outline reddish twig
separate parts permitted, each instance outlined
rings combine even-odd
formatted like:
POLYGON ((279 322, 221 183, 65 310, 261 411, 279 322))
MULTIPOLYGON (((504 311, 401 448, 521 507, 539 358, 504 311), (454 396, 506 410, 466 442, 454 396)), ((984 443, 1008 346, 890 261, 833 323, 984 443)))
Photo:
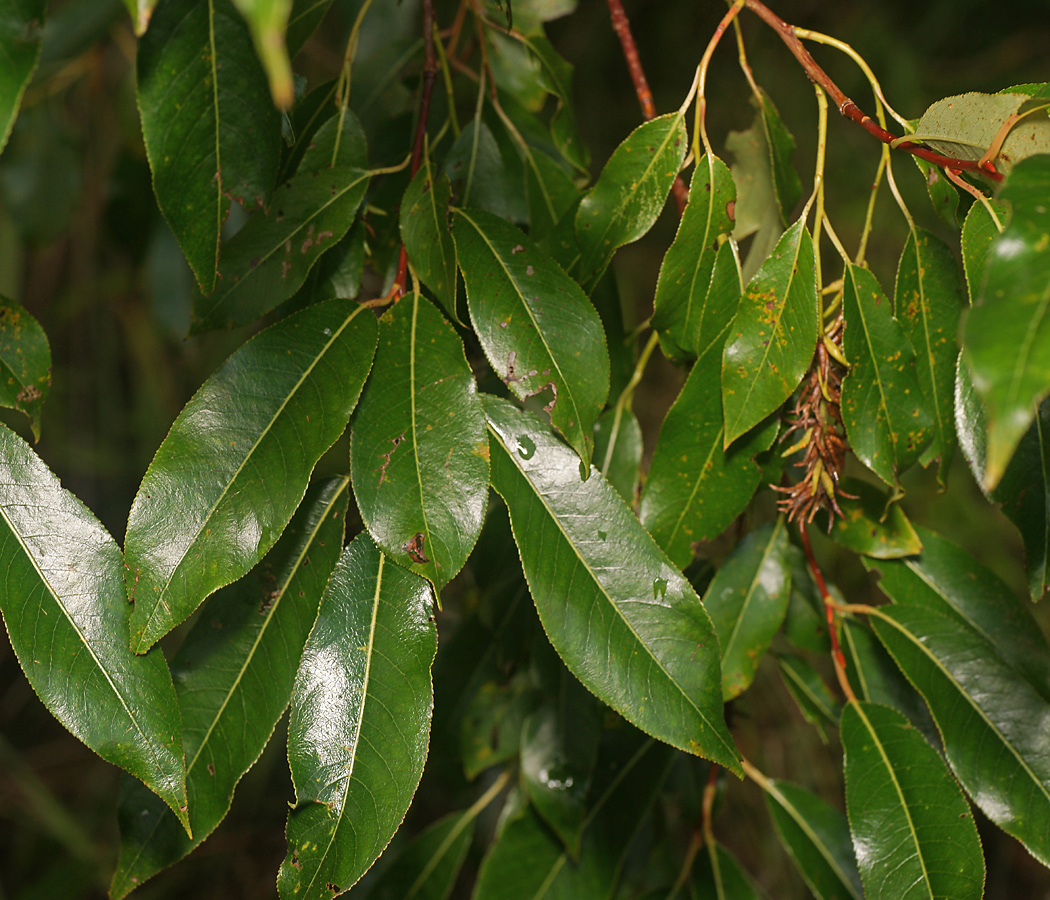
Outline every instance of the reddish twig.
MULTIPOLYGON (((835 102, 841 115, 855 122, 881 141, 888 144, 897 141, 899 137, 884 129, 861 111, 830 78, 808 52, 796 34, 793 26, 781 19, 760 0, 745 0, 745 5, 755 13, 774 30, 799 62, 809 78, 827 92, 835 102)), ((896 147, 944 168, 978 172, 998 182, 1004 178, 989 161, 983 167, 978 161, 967 160, 946 156, 912 142, 903 142, 896 147)))
MULTIPOLYGON (((657 113, 651 90, 648 84, 627 16, 620 0, 607 0, 613 28, 619 38, 644 119, 648 121, 656 117, 657 113)), ((679 215, 683 214, 688 197, 688 190, 679 175, 675 180, 672 189, 679 215)))
MULTIPOLYGON (((420 104, 411 160, 410 174, 413 178, 418 171, 421 163, 433 90, 438 74, 438 68, 435 47, 435 20, 433 0, 423 0, 424 58, 420 104)), ((397 274, 392 289, 398 298, 405 293, 407 279, 407 251, 402 243, 400 250, 397 274)))
POLYGON ((800 523, 799 530, 800 538, 810 571, 816 583, 825 607, 827 621, 832 649, 832 657, 836 675, 843 693, 848 701, 855 701, 856 697, 847 679, 845 669, 845 658, 842 651, 835 625, 834 600, 830 595, 820 568, 813 553, 810 541, 804 524, 800 523))

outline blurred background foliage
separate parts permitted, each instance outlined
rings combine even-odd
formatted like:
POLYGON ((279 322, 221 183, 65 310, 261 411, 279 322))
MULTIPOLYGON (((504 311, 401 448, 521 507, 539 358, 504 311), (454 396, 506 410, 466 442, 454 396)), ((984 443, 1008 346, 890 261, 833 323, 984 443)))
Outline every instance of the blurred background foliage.
MULTIPOLYGON (((244 338, 244 332, 211 333, 185 341, 193 277, 154 202, 135 101, 135 38, 121 0, 70 0, 51 4, 40 65, 0 163, 0 293, 24 305, 43 324, 52 345, 54 375, 37 451, 122 543, 128 509, 143 473, 175 416, 197 387, 244 338)), ((0 899, 102 897, 115 859, 117 772, 68 735, 36 699, 2 636, 0 654, 0 899)), ((830 34, 854 46, 875 70, 892 105, 911 118, 946 95, 1050 78, 1050 4, 1041 0, 857 0, 851 3, 775 0, 772 9, 795 25, 830 34)), ((492 554, 476 554, 468 571, 445 591, 432 757, 399 842, 471 797, 459 764, 456 697, 443 695, 478 644, 470 622, 503 622, 498 652, 505 660, 518 660, 536 618, 515 565, 492 554)), ((275 896, 274 873, 284 854, 284 821, 291 790, 280 732, 239 788, 230 817, 194 855, 135 894, 147 898, 257 898, 275 896)), ((420 54, 418 2, 380 0, 365 19, 351 101, 369 132, 372 165, 395 163, 409 150, 420 54)), ((602 0, 581 0, 578 10, 548 26, 555 48, 574 65, 577 121, 597 171, 612 150, 641 119, 627 70, 602 0)), ((797 781, 841 806, 838 752, 803 723, 769 661, 751 692, 733 708, 732 728, 743 751, 769 774, 797 781)), ((1023 594, 1019 542, 1010 525, 977 491, 962 459, 956 459, 948 492, 938 493, 932 472, 912 471, 906 481, 908 515, 961 543, 1023 594)), ((679 107, 704 46, 726 7, 716 0, 627 0, 626 7, 659 112, 679 107)), ((741 18, 752 67, 799 143, 796 164, 809 190, 816 131, 816 106, 805 76, 774 34, 746 12, 741 18)), ((733 781, 733 816, 716 819, 716 831, 773 898, 808 897, 777 843, 756 787, 733 781)), ((644 867, 676 872, 696 816, 707 767, 681 757, 628 862, 645 884, 644 867)), ((855 246, 879 152, 872 138, 836 116, 830 124, 827 171, 829 214, 847 246, 855 246)), ((650 235, 619 253, 613 267, 628 330, 648 317, 661 256, 673 238, 676 219, 670 207, 650 235)), ((1050 898, 1050 876, 1009 837, 984 827, 989 898, 1050 898)), ((716 55, 709 78, 709 130, 718 149, 729 131, 748 128, 754 112, 729 39, 716 55)), ((327 18, 295 61, 308 90, 335 77, 359 0, 335 0, 327 18)), ((648 451, 685 374, 660 358, 652 363, 635 402, 648 451)), ((906 225, 883 188, 868 258, 884 286, 892 284, 906 225)), ((812 52, 848 95, 871 112, 871 97, 857 67, 834 51, 816 46, 812 52)), ((909 159, 897 162, 898 181, 920 224, 951 238, 929 205, 921 177, 909 159)), ((863 603, 873 591, 871 577, 836 560, 832 545, 820 545, 832 576, 849 597, 863 603)), ((543 660, 515 679, 504 671, 508 721, 543 660)), ((322 471, 346 471, 345 438, 321 462, 322 471)), ((1 419, 31 440, 25 418, 3 410, 1 419)), ((438 26, 450 25, 457 5, 438 0, 438 26)), ((478 832, 494 828, 492 807, 478 832)), ((464 871, 477 869, 477 846, 464 871)))

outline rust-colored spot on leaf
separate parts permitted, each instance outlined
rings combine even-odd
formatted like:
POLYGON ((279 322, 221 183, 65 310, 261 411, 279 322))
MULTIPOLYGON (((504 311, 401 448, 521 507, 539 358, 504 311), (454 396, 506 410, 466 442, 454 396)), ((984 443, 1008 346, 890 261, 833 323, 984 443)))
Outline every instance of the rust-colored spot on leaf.
POLYGON ((429 561, 424 552, 424 536, 422 532, 417 532, 404 546, 404 550, 412 561, 421 564, 427 564, 429 561))

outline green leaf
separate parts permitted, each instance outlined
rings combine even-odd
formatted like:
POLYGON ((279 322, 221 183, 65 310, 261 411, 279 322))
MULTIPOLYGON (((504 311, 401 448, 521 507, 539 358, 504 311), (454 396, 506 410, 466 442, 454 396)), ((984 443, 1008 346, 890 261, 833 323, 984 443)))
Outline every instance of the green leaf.
POLYGON ((229 0, 165 0, 157 5, 137 52, 138 103, 157 201, 194 272, 202 290, 211 292, 217 278, 220 235, 232 198, 248 208, 268 205, 279 161, 280 118, 273 105, 265 75, 257 59, 246 23, 229 0))
POLYGON ((793 655, 777 656, 780 672, 784 683, 806 721, 816 728, 823 742, 828 743, 823 724, 837 725, 840 711, 838 703, 820 675, 803 658, 793 655))
MULTIPOLYGON (((960 196, 957 188, 946 176, 941 168, 919 157, 913 156, 914 161, 925 179, 928 194, 933 208, 940 220, 954 230, 958 231, 960 226, 958 212, 960 196)), ((976 203, 971 209, 982 204, 976 203)))
POLYGON ((593 426, 606 401, 609 381, 609 361, 600 319, 578 285, 515 226, 478 210, 456 210, 453 233, 466 286, 470 319, 491 366, 515 396, 523 400, 550 388, 553 397, 546 408, 556 429, 564 436, 586 465, 592 457, 593 426))
POLYGON ((339 108, 312 132, 295 169, 296 175, 323 175, 326 170, 336 168, 349 168, 366 169, 368 165, 368 148, 367 137, 359 120, 352 110, 339 108))
POLYGON ((301 653, 316 616, 320 597, 341 550, 349 494, 347 477, 313 484, 283 537, 254 571, 213 597, 170 664, 182 714, 182 738, 185 752, 191 840, 159 801, 136 782, 125 777, 118 812, 121 831, 120 856, 109 893, 116 900, 190 852, 208 837, 228 812, 237 783, 258 758, 289 702, 301 653))
POLYGON ((639 473, 643 451, 643 439, 640 425, 635 414, 629 409, 619 405, 602 413, 596 423, 594 431, 595 444, 594 461, 596 467, 616 490, 628 506, 634 506, 639 480, 639 473))
POLYGON ((224 247, 219 268, 221 279, 213 292, 207 296, 195 292, 191 308, 191 336, 216 328, 244 325, 251 322, 292 296, 304 282, 311 268, 322 254, 344 237, 353 222, 370 180, 369 173, 361 169, 340 167, 317 173, 300 174, 276 190, 270 213, 254 216, 224 247))
MULTIPOLYGON (((551 137, 558 150, 568 162, 582 172, 586 172, 590 162, 590 155, 587 146, 583 143, 576 127, 572 83, 575 68, 558 54, 548 39, 541 35, 528 37, 524 42, 540 63, 539 80, 547 90, 559 99, 550 121, 551 137)), ((564 10, 566 6, 564 0, 560 0, 564 10)), ((543 0, 532 0, 532 2, 543 2, 543 0)), ((550 0, 552 4, 560 1, 550 0)))
POLYGON ((489 449, 484 415, 460 338, 431 303, 415 292, 399 301, 380 321, 374 374, 365 390, 352 429, 351 458, 355 498, 367 529, 389 558, 432 581, 439 589, 458 573, 472 550, 482 527, 488 495, 489 449))
MULTIPOLYGON (((1050 582, 1050 460, 1050 398, 1042 402, 1034 421, 1020 441, 998 485, 985 495, 1000 504, 1003 512, 1016 526, 1024 542, 1026 566, 1030 594, 1033 601, 1040 600, 1050 582)), ((976 395, 967 367, 959 366, 956 388, 956 425, 962 450, 978 483, 983 485, 985 469, 985 420, 984 411, 976 395)))
POLYGON ((691 879, 691 897, 697 900, 761 900, 761 895, 734 857, 720 844, 708 843, 697 855, 691 879))
POLYGON ((277 878, 281 897, 330 898, 355 884, 386 846, 403 819, 419 781, 427 751, 432 705, 431 665, 438 645, 432 612, 433 592, 427 581, 390 562, 364 533, 345 549, 329 581, 316 623, 305 646, 293 693, 287 752, 297 799, 286 826, 289 851, 277 878))
POLYGON ((906 679, 870 628, 854 620, 846 619, 840 633, 841 646, 844 652, 848 680, 860 699, 894 708, 903 714, 936 746, 939 741, 939 736, 921 697, 906 679))
POLYGON ((122 583, 123 562, 118 546, 88 509, 72 494, 62 489, 58 480, 24 441, 0 424, 0 607, 15 655, 39 699, 70 732, 106 760, 131 773, 162 799, 188 831, 185 771, 178 706, 167 665, 159 650, 144 656, 133 656, 127 644, 129 609, 122 583))
POLYGON ((42 407, 51 386, 51 354, 47 337, 37 320, 18 304, 0 297, 0 406, 17 409, 25 413, 29 418, 34 438, 40 440, 40 418, 42 407))
POLYGON ((505 401, 486 396, 484 403, 493 440, 492 483, 507 504, 529 587, 548 636, 570 670, 601 699, 646 732, 685 751, 704 756, 738 772, 737 755, 723 721, 720 668, 716 655, 717 638, 708 616, 689 584, 664 556, 611 487, 602 479, 581 480, 578 461, 534 415, 517 411, 505 401))
POLYGON ((860 874, 868 900, 897 900, 914 897, 946 897, 979 900, 983 895, 985 869, 980 840, 968 805, 938 754, 900 713, 887 707, 852 701, 843 712, 841 735, 844 750, 847 806, 860 874))
POLYGON ((895 309, 900 325, 915 351, 915 370, 919 388, 933 426, 933 451, 940 459, 939 479, 943 485, 956 444, 954 430, 952 401, 957 353, 957 334, 965 297, 955 255, 941 240, 920 228, 910 233, 899 263, 895 288, 895 309))
POLYGON ((769 153, 775 195, 782 222, 787 223, 802 194, 802 186, 801 181, 792 163, 792 158, 796 145, 793 137, 786 127, 770 97, 760 88, 759 105, 765 140, 769 153))
POLYGON ((800 219, 779 240, 774 252, 750 281, 742 297, 723 353, 722 392, 726 429, 723 443, 726 447, 782 405, 798 385, 812 361, 818 334, 818 322, 815 267, 812 238, 800 219))
MULTIPOLYGON (((978 297, 983 287, 986 268, 992 246, 999 232, 994 220, 983 203, 973 203, 966 217, 961 234, 961 248, 964 271, 971 303, 978 297)), ((1001 222, 1009 211, 1006 205, 997 201, 989 201, 1001 222)))
POLYGON ((451 892, 471 844, 474 834, 475 815, 468 811, 449 814, 426 828, 399 852, 389 867, 385 869, 368 895, 369 900, 445 900, 451 892))
POLYGON ((490 848, 479 870, 473 900, 574 900, 612 897, 628 850, 667 775, 673 752, 668 746, 641 738, 634 730, 605 733, 591 793, 579 860, 574 863, 567 850, 556 840, 530 805, 508 822, 490 848))
POLYGON ((573 859, 578 859, 586 812, 586 802, 591 783, 601 735, 601 708, 593 695, 562 668, 558 696, 547 700, 529 717, 522 732, 521 753, 521 771, 527 794, 534 807, 565 845, 573 859))
MULTIPOLYGON (((923 115, 916 126, 916 136, 938 152, 956 158, 974 161, 980 160, 1012 115, 1018 112, 1029 98, 1023 94, 1011 93, 989 94, 971 92, 941 99, 932 104, 923 115)), ((992 161, 997 172, 1009 176, 1016 165, 1034 154, 1050 154, 1050 121, 1044 112, 1024 117, 1011 127, 999 153, 992 161)))
MULTIPOLYGON (((802 550, 791 544, 788 549, 788 559, 791 570, 791 594, 783 628, 784 637, 796 647, 816 653, 828 653, 830 646, 824 603, 813 580, 802 550)), ((835 595, 834 586, 828 588, 835 595)))
POLYGON ((915 355, 874 275, 866 269, 848 265, 844 281, 843 311, 845 316, 844 350, 851 368, 842 383, 841 414, 852 449, 858 458, 887 484, 894 488, 894 498, 902 494, 897 475, 916 461, 930 439, 931 420, 920 394, 915 355))
POLYGON ((874 485, 857 479, 843 478, 840 483, 837 501, 844 515, 834 517, 830 535, 839 544, 857 553, 879 559, 891 559, 918 554, 922 549, 922 542, 899 504, 893 503, 874 485), (845 494, 853 494, 856 499, 850 499, 845 494))
POLYGON ((737 190, 737 199, 734 210, 735 220, 732 236, 738 242, 754 234, 743 269, 745 279, 749 280, 772 251, 784 228, 783 220, 777 198, 764 124, 759 112, 750 128, 742 132, 730 132, 726 139, 726 149, 733 155, 734 161, 731 167, 731 174, 737 190))
POLYGON ((288 50, 285 44, 285 34, 292 9, 292 0, 234 0, 235 5, 248 22, 257 53, 266 71, 274 104, 281 109, 290 109, 294 100, 294 85, 288 50))
POLYGON ((456 312, 456 251, 448 225, 449 208, 451 189, 447 176, 440 175, 435 178, 429 157, 425 157, 421 166, 405 193, 401 203, 400 228, 402 238, 408 257, 420 279, 433 293, 451 320, 457 324, 461 324, 456 312))
POLYGON ((721 649, 724 700, 732 699, 750 686, 758 666, 784 619, 790 594, 790 566, 787 554, 788 540, 784 518, 751 532, 733 550, 723 566, 719 569, 704 598, 704 606, 713 623, 721 649))
POLYGON ((662 261, 655 295, 652 328, 660 334, 662 348, 671 358, 687 358, 701 354, 733 315, 741 292, 738 265, 735 283, 724 274, 717 281, 713 277, 717 256, 724 259, 722 268, 729 268, 730 258, 736 263, 733 245, 726 240, 720 249, 719 238, 732 232, 736 189, 727 166, 717 157, 705 155, 696 166, 690 185, 689 198, 674 241, 662 261))
POLYGON ((996 652, 996 648, 958 616, 942 613, 931 607, 898 605, 880 608, 872 623, 876 633, 907 677, 924 697, 944 742, 945 754, 956 776, 976 804, 998 826, 1016 838, 1044 865, 1050 865, 1050 759, 1042 729, 1032 724, 1048 720, 1050 704, 996 652))
POLYGON ((846 817, 840 811, 807 790, 789 782, 768 779, 759 784, 765 792, 766 804, 781 842, 817 900, 861 900, 863 895, 846 817))
POLYGON ((521 148, 525 164, 525 185, 529 219, 529 232, 531 237, 538 242, 551 233, 557 224, 565 219, 575 208, 582 195, 569 176, 557 163, 544 153, 531 147, 527 143, 521 148))
POLYGON ((273 325, 243 346, 203 385, 179 415, 147 471, 130 512, 126 542, 128 596, 135 605, 131 621, 132 649, 141 653, 188 616, 208 595, 246 573, 274 544, 301 501, 315 463, 344 430, 370 368, 376 337, 375 317, 351 301, 331 301, 308 308, 273 325))
POLYGON ((509 183, 504 159, 496 139, 487 124, 472 122, 466 125, 447 154, 442 169, 452 183, 461 205, 474 207, 504 219, 512 218, 516 190, 522 192, 524 185, 513 185, 509 183))
POLYGON ((1017 445, 1034 420, 1036 404, 1050 392, 1050 242, 1043 239, 1050 229, 1050 156, 1038 156, 1019 164, 1001 191, 999 199, 1012 203, 1012 217, 1004 232, 995 239, 987 264, 984 285, 966 320, 963 336, 964 357, 987 414, 987 459, 984 484, 986 491, 996 487, 1017 445))
POLYGON ((619 247, 637 240, 650 230, 662 210, 686 154, 688 141, 682 112, 657 117, 639 126, 617 147, 603 169, 598 181, 584 197, 576 213, 575 230, 581 253, 580 282, 589 293, 604 272, 619 247))
POLYGON ((525 674, 519 672, 506 684, 497 683, 495 679, 485 682, 477 689, 470 692, 468 705, 462 718, 460 730, 460 752, 465 778, 474 780, 479 774, 495 765, 516 758, 519 753, 523 728, 527 717, 536 707, 538 700, 537 692, 525 674))
POLYGON ((663 422, 642 496, 640 517, 643 524, 676 565, 683 568, 693 559, 695 543, 715 538, 725 530, 747 505, 761 480, 761 468, 753 462, 754 455, 769 448, 776 436, 778 423, 772 418, 758 425, 748 437, 727 450, 724 446, 724 424, 717 399, 721 381, 722 344, 715 340, 693 366, 682 390, 663 422))
POLYGON ((46 0, 14 0, 5 5, 3 20, 0 26, 0 151, 5 146, 18 113, 23 94, 39 62, 43 29, 46 12, 46 0))
POLYGON ((957 617, 979 633, 996 652, 1050 702, 1050 648, 1029 608, 1018 600, 1006 585, 992 572, 955 544, 928 530, 919 527, 918 532, 923 544, 922 555, 890 563, 865 563, 881 572, 880 588, 897 604, 923 607, 957 617))
POLYGON ((286 40, 289 56, 294 59, 321 22, 331 6, 332 0, 293 0, 286 33, 286 40))

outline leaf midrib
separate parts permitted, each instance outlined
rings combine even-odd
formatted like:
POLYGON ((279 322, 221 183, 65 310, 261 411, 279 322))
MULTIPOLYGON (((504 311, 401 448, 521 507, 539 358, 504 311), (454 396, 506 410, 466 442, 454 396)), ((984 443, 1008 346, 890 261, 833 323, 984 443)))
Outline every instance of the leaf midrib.
POLYGON ((319 362, 354 319, 360 314, 364 307, 357 306, 334 332, 296 382, 249 450, 242 459, 199 526, 193 537, 187 544, 179 560, 173 567, 157 596, 153 609, 143 628, 142 636, 138 642, 140 649, 161 606, 165 606, 164 598, 176 574, 181 568, 188 554, 195 545, 217 509, 229 493, 232 487, 260 444, 271 432, 275 423, 319 362))
POLYGON ((677 692, 695 712, 732 757, 736 756, 732 749, 726 745, 715 726, 669 673, 661 660, 656 657, 642 639, 603 585, 588 563, 579 552, 575 543, 562 526, 560 520, 551 507, 547 504, 546 499, 535 487, 525 472, 517 463, 498 430, 492 426, 491 421, 487 421, 487 426, 517 470, 525 480, 570 548, 575 556, 611 607, 635 639, 638 645, 643 648, 647 657, 653 661, 677 692))

